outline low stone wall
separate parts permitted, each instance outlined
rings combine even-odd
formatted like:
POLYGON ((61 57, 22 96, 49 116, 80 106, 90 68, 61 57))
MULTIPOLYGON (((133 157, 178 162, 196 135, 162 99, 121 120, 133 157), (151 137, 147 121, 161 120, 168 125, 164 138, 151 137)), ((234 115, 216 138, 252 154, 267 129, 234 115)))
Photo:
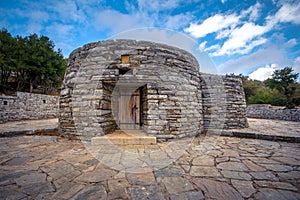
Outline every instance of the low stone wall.
POLYGON ((204 125, 205 131, 209 132, 215 130, 230 129, 243 128, 248 127, 246 116, 246 107, 245 96, 243 88, 241 79, 239 77, 231 75, 221 76, 222 75, 204 74, 200 74, 203 80, 202 91, 203 108, 204 120, 204 125))
POLYGON ((13 121, 33 119, 45 119, 54 118, 58 117, 58 102, 59 96, 53 96, 40 94, 26 93, 22 92, 18 92, 13 96, 0 96, 0 123, 4 123, 8 121, 13 121))
POLYGON ((246 111, 246 116, 252 118, 272 119, 282 120, 291 121, 300 121, 300 110, 299 108, 291 109, 287 109, 283 107, 267 105, 265 104, 255 104, 251 105, 248 105, 246 111))

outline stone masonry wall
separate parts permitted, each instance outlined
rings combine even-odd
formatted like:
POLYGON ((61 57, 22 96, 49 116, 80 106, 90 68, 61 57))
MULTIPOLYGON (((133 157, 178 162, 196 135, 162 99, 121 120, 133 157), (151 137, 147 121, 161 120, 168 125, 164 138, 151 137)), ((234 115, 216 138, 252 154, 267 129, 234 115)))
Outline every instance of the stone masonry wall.
POLYGON ((117 119, 118 113, 118 91, 124 90, 133 91, 142 88, 142 128, 150 135, 154 135, 160 140, 194 136, 204 131, 228 128, 242 128, 248 126, 245 114, 246 104, 241 80, 237 77, 204 74, 199 71, 199 65, 194 56, 183 50, 166 45, 144 41, 126 40, 108 40, 95 43, 91 43, 77 49, 70 55, 67 69, 62 87, 60 99, 60 135, 68 137, 91 137, 107 134, 119 128, 117 119))
POLYGON ((241 128, 248 127, 246 116, 246 107, 245 96, 243 88, 241 79, 239 77, 226 75, 226 76, 215 75, 211 74, 201 74, 202 79, 204 80, 202 86, 202 93, 204 121, 204 127, 206 131, 216 131, 224 129, 241 128))
POLYGON ((247 117, 253 118, 272 119, 282 120, 291 121, 300 121, 300 110, 299 108, 291 109, 287 109, 283 107, 267 105, 265 104, 254 104, 252 105, 248 105, 247 108, 246 113, 247 117))
POLYGON ((55 118, 59 116, 58 107, 58 102, 59 96, 54 96, 39 94, 27 93, 21 92, 17 92, 15 96, 0 96, 0 123, 11 121, 25 120, 32 119, 42 119, 55 118))
POLYGON ((115 94, 108 86, 111 86, 117 90, 125 86, 133 91, 138 88, 143 88, 143 128, 149 135, 154 135, 159 139, 164 139, 177 138, 197 135, 202 129, 202 107, 201 82, 198 63, 196 59, 189 53, 180 49, 161 44, 143 41, 127 40, 110 40, 88 44, 72 52, 69 58, 68 66, 63 83, 60 100, 60 135, 74 137, 72 136, 90 137, 97 136, 109 133, 118 128, 116 125, 116 115, 113 110, 115 94), (126 56, 130 63, 122 63, 123 56, 126 56))

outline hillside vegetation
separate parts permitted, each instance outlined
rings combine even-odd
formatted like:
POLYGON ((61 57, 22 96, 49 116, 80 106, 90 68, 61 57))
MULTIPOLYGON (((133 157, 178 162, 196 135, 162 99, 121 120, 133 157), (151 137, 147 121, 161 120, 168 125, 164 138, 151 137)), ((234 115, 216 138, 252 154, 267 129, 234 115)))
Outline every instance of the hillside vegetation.
POLYGON ((300 84, 296 81, 299 74, 293 72, 293 68, 287 67, 283 68, 285 69, 277 70, 273 73, 272 78, 267 79, 263 82, 257 80, 253 80, 249 79, 249 77, 241 75, 240 76, 243 82, 244 92, 245 90, 246 100, 247 104, 270 104, 276 106, 285 106, 288 108, 293 108, 300 105, 300 84))

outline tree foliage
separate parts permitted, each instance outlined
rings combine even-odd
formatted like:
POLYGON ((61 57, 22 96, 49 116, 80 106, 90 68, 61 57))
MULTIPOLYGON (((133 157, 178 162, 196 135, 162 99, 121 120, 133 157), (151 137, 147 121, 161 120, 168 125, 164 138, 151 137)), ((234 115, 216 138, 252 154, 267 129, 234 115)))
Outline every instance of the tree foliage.
POLYGON ((296 81, 299 74, 293 73, 293 68, 287 68, 280 70, 276 70, 271 78, 263 82, 256 80, 252 80, 247 76, 239 75, 242 80, 247 104, 270 104, 276 106, 285 106, 288 108, 293 108, 295 105, 298 106, 300 105, 300 84, 296 81))
POLYGON ((265 82, 265 84, 269 87, 273 89, 277 89, 280 93, 284 95, 285 97, 286 102, 285 105, 287 108, 291 108, 295 107, 295 100, 294 96, 296 89, 296 81, 299 74, 298 73, 294 73, 292 68, 288 67, 283 68, 285 69, 277 70, 273 73, 272 78, 267 79, 265 82))
POLYGON ((56 51, 54 49, 54 44, 47 36, 39 36, 35 34, 30 35, 23 38, 22 36, 12 37, 11 35, 5 28, 0 31, 0 82, 0 88, 1 92, 14 91, 27 91, 32 92, 34 88, 39 88, 42 93, 49 94, 58 88, 62 80, 66 67, 66 59, 64 59, 60 50, 56 51))

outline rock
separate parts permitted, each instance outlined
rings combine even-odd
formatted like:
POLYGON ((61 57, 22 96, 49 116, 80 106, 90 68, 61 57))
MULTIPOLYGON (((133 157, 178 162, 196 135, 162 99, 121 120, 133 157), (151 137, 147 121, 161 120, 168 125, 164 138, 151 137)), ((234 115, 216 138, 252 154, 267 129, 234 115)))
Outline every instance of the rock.
POLYGON ((278 176, 280 180, 289 180, 300 179, 300 172, 298 171, 289 171, 291 172, 279 173, 278 172, 278 176))
POLYGON ((285 172, 292 171, 293 169, 292 167, 287 165, 273 164, 261 164, 262 166, 270 170, 278 172, 285 172))
POLYGON ((75 181, 81 182, 94 183, 100 182, 111 178, 115 175, 117 174, 117 172, 110 169, 103 167, 105 166, 99 165, 98 165, 94 171, 89 171, 82 174, 75 179, 75 181))
POLYGON ((204 196, 202 192, 203 191, 194 191, 190 192, 186 192, 179 194, 174 194, 170 196, 170 200, 204 200, 204 196))
POLYGON ((0 199, 13 200, 17 200, 26 199, 27 195, 18 191, 18 188, 16 186, 8 185, 10 186, 2 187, 1 186, 0 193, 0 199))
POLYGON ((203 156, 194 158, 192 162, 193 165, 201 165, 214 166, 214 157, 206 155, 203 156))
POLYGON ((15 178, 16 183, 18 186, 22 186, 30 184, 46 182, 46 174, 42 173, 34 173, 26 175, 20 177, 16 179, 15 178))
POLYGON ((200 176, 207 177, 220 177, 221 175, 217 169, 216 167, 206 166, 192 166, 190 170, 190 175, 193 176, 198 176, 202 177, 200 176))
POLYGON ((194 188, 192 184, 187 180, 182 177, 177 177, 178 176, 174 177, 163 177, 161 180, 162 184, 163 183, 167 190, 169 194, 181 194, 181 193, 189 191, 194 190, 194 188))
POLYGON ((256 163, 260 165, 261 164, 281 164, 277 161, 261 157, 247 157, 247 158, 256 163))
POLYGON ((268 171, 266 172, 252 172, 250 173, 252 177, 253 175, 254 179, 261 180, 267 180, 278 181, 278 178, 272 173, 268 171))
POLYGON ((154 183, 155 182, 155 178, 153 173, 152 172, 148 172, 146 173, 126 173, 127 180, 132 184, 137 185, 150 185, 154 183))
POLYGON ((160 187, 154 184, 153 185, 147 186, 135 186, 129 189, 131 195, 131 199, 144 200, 152 200, 165 199, 161 190, 160 187))
POLYGON ((71 199, 74 200, 83 200, 81 199, 88 200, 96 200, 107 199, 107 194, 104 186, 100 185, 90 185, 92 186, 87 186, 78 193, 71 199))
POLYGON ((1 174, 0 179, 0 185, 9 185, 15 183, 15 179, 16 179, 22 176, 27 174, 31 174, 33 172, 29 171, 20 171, 22 172, 17 171, 19 172, 15 172, 9 173, 7 172, 3 174, 1 174))
POLYGON ((23 165, 28 162, 31 158, 29 157, 18 157, 14 158, 6 162, 5 165, 23 165))
POLYGON ((46 193, 55 191, 54 187, 50 184, 52 183, 45 182, 43 183, 37 183, 23 186, 21 189, 22 192, 29 195, 37 194, 42 193, 46 193))
POLYGON ((182 168, 181 168, 178 166, 168 165, 170 166, 154 171, 155 176, 157 177, 161 177, 178 176, 184 176, 185 174, 185 173, 182 168))
POLYGON ((229 157, 225 157, 227 156, 223 157, 220 157, 216 158, 216 162, 219 163, 229 161, 229 157))
POLYGON ((41 168, 43 172, 45 172, 55 180, 65 176, 70 173, 73 173, 75 169, 74 168, 71 164, 63 160, 59 160, 59 161, 54 162, 49 165, 45 165, 41 168))
POLYGON ((254 199, 259 200, 295 200, 299 200, 300 198, 300 194, 295 192, 283 190, 278 190, 267 188, 260 188, 256 194, 254 194, 254 199))
POLYGON ((237 189, 244 198, 248 198, 257 191, 255 189, 253 186, 251 181, 232 180, 231 181, 232 185, 237 189))
POLYGON ((127 187, 128 188, 131 186, 129 182, 125 179, 115 179, 111 180, 108 180, 108 187, 109 191, 108 195, 108 199, 127 198, 129 198, 127 191, 127 187))
POLYGON ((225 178, 235 179, 242 180, 251 180, 251 176, 247 173, 243 172, 239 172, 233 171, 222 170, 221 173, 225 178))
POLYGON ((130 183, 125 179, 111 179, 113 180, 108 180, 108 187, 109 191, 117 190, 121 188, 126 188, 130 186, 130 183))
POLYGON ((222 149, 221 151, 224 153, 223 156, 232 157, 238 157, 239 155, 238 151, 231 149, 222 149))
POLYGON ((256 184, 260 187, 265 187, 275 189, 280 189, 296 191, 299 190, 293 186, 290 183, 282 182, 266 181, 255 181, 255 185, 256 184))
POLYGON ((239 193, 232 187, 228 184, 224 182, 221 182, 208 179, 199 178, 195 178, 191 181, 193 181, 193 183, 197 185, 197 187, 203 191, 205 199, 226 199, 242 200, 243 198, 240 193, 239 193))
POLYGON ((251 171, 266 171, 266 169, 256 164, 249 160, 243 160, 243 162, 250 170, 251 171))
POLYGON ((233 171, 248 171, 248 169, 243 163, 239 162, 235 162, 227 161, 229 162, 224 162, 217 165, 217 168, 224 170, 233 171))
POLYGON ((70 182, 67 184, 62 184, 61 188, 58 189, 56 193, 53 194, 52 199, 70 199, 77 193, 85 187, 85 185, 78 183, 70 182))

